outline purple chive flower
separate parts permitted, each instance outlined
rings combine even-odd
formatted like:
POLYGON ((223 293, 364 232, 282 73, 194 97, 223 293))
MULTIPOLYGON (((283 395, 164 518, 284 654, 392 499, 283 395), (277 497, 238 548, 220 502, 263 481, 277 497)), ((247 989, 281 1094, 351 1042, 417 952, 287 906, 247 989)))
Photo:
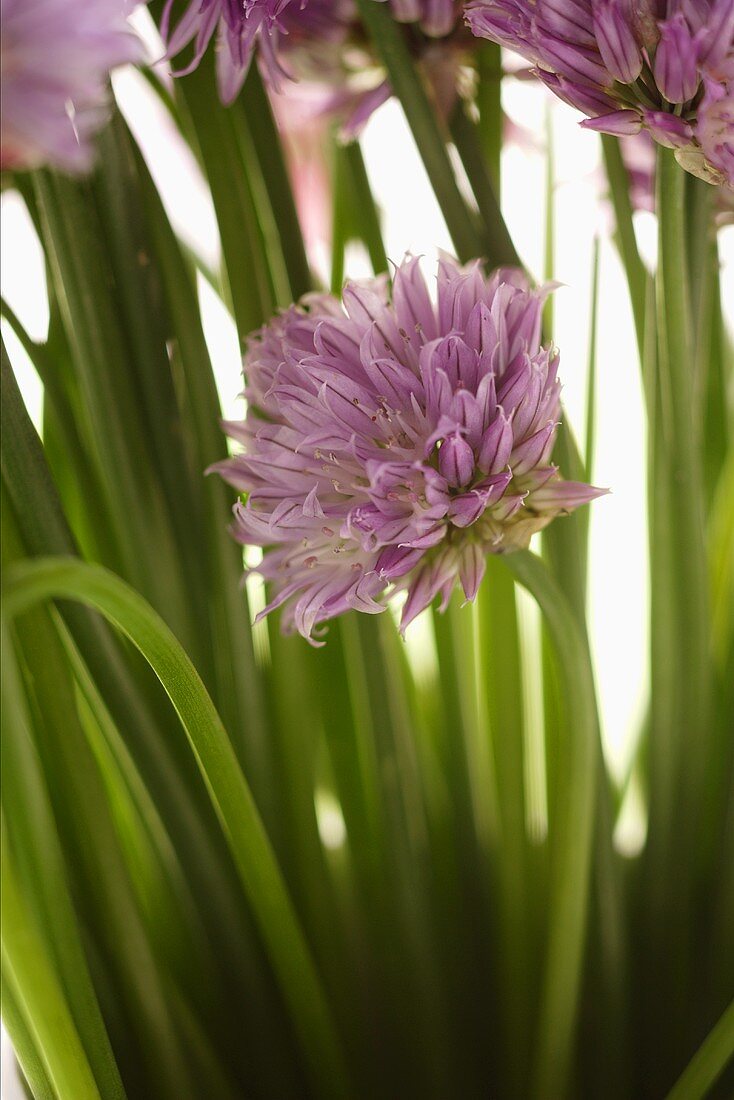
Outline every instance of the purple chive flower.
POLYGON ((655 54, 653 70, 657 86, 665 99, 674 104, 684 103, 695 96, 700 82, 697 60, 698 45, 684 16, 679 13, 660 24, 660 37, 655 54))
POLYGON ((125 18, 134 4, 119 0, 0 0, 1 53, 0 163, 4 169, 27 169, 49 164, 75 173, 89 168, 93 155, 92 139, 107 117, 109 71, 118 65, 139 59, 142 51, 125 18))
POLYGON ((444 607, 458 581, 467 599, 473 601, 483 574, 486 555, 520 549, 555 517, 597 497, 603 490, 563 480, 550 459, 560 411, 557 352, 540 346, 541 310, 547 290, 531 290, 523 273, 508 268, 485 278, 478 261, 463 268, 445 257, 439 264, 437 303, 433 304, 416 258, 406 259, 396 271, 391 296, 386 278, 345 285, 341 302, 329 295, 312 295, 274 320, 251 339, 244 364, 248 410, 245 420, 225 426, 244 451, 215 467, 245 497, 235 506, 234 535, 240 542, 265 548, 258 571, 272 586, 265 614, 282 605, 284 627, 312 639, 316 626, 348 610, 379 613, 391 591, 406 591, 402 629, 440 594, 444 607))
POLYGON ((625 84, 633 83, 640 75, 643 63, 642 52, 633 28, 630 5, 623 0, 600 0, 593 7, 593 25, 597 45, 605 66, 614 79, 625 84))
MULTIPOLYGON (((370 53, 355 0, 193 0, 183 9, 183 0, 167 0, 160 28, 171 59, 193 41, 193 58, 178 75, 185 75, 199 64, 215 33, 218 39, 217 70, 220 97, 227 104, 238 95, 256 50, 268 84, 274 91, 285 91, 294 83, 310 82, 324 88, 323 113, 343 119, 345 136, 354 136, 377 108, 393 94, 375 58, 370 53), (172 28, 173 9, 180 2, 184 12, 172 28)), ((463 24, 463 0, 387 0, 396 20, 413 25, 412 46, 423 64, 440 108, 447 114, 455 104, 463 54, 473 41, 463 24)))
POLYGON ((688 170, 712 183, 734 185, 731 151, 734 140, 734 126, 731 115, 731 89, 734 84, 734 0, 471 0, 466 9, 467 23, 475 35, 496 41, 532 62, 539 77, 556 95, 588 116, 581 125, 606 133, 628 136, 644 129, 659 143, 676 149, 676 158, 688 170))
POLYGON ((222 101, 227 104, 235 99, 245 80, 254 52, 258 48, 264 69, 271 83, 277 87, 283 70, 277 59, 278 35, 282 28, 282 17, 291 0, 191 0, 175 26, 171 27, 172 10, 178 6, 177 0, 167 0, 162 17, 160 30, 167 47, 167 56, 174 58, 193 41, 193 57, 189 65, 178 74, 184 75, 198 66, 216 32, 217 38, 217 80, 222 101))

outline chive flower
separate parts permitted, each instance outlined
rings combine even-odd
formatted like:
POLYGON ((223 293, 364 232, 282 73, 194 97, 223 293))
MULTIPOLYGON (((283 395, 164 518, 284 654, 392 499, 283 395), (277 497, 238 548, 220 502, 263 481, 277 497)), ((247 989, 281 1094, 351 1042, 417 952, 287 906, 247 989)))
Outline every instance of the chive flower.
POLYGON ((177 0, 167 0, 162 16, 160 30, 170 58, 176 57, 184 48, 193 42, 193 56, 190 62, 178 75, 186 75, 198 66, 215 34, 217 39, 216 66, 219 93, 223 103, 228 104, 235 99, 243 84, 256 48, 259 53, 263 67, 273 85, 277 87, 283 72, 277 56, 278 39, 282 28, 282 16, 292 0, 189 0, 176 25, 172 26, 173 9, 182 7, 177 0))
POLYGON ((20 170, 49 165, 75 173, 89 168, 93 157, 93 138, 108 116, 109 71, 123 63, 139 60, 142 46, 124 18, 134 4, 119 0, 0 0, 0 164, 3 169, 20 170))
POLYGON ((711 183, 734 185, 734 0, 471 0, 466 9, 467 22, 475 35, 499 42, 532 62, 540 79, 563 100, 588 116, 582 126, 618 136, 633 135, 644 129, 659 143, 673 149, 681 166, 711 183))
MULTIPOLYGON (((324 113, 345 118, 344 136, 354 136, 378 106, 393 93, 369 47, 355 0, 190 0, 174 27, 171 18, 180 0, 167 0, 160 25, 169 58, 176 57, 188 44, 194 43, 192 60, 178 75, 192 71, 200 62, 213 37, 217 35, 217 75, 220 97, 225 104, 234 101, 241 88, 256 52, 269 88, 280 92, 290 81, 309 80, 325 88, 324 113)), ((445 114, 454 104, 460 63, 457 42, 465 49, 472 38, 463 25, 461 0, 387 0, 396 21, 410 25, 410 44, 417 59, 423 61, 440 106, 450 98, 445 114), (452 49, 433 48, 439 43, 444 46, 450 41, 452 49)))
POLYGON ((533 290, 520 270, 502 269, 487 278, 478 260, 464 267, 445 257, 439 262, 437 300, 434 304, 416 258, 407 258, 396 270, 391 290, 386 277, 346 284, 341 300, 326 294, 309 295, 250 338, 244 364, 248 408, 245 420, 224 425, 243 450, 214 467, 242 494, 234 509, 233 534, 238 541, 265 549, 257 572, 270 584, 270 600, 262 615, 283 606, 283 628, 314 640, 320 624, 350 609, 377 614, 393 591, 406 591, 401 630, 440 594, 444 608, 457 582, 472 601, 484 574, 486 554, 519 550, 555 517, 599 496, 604 490, 563 480, 551 457, 560 411, 557 351, 540 346, 542 304, 550 288, 533 290))

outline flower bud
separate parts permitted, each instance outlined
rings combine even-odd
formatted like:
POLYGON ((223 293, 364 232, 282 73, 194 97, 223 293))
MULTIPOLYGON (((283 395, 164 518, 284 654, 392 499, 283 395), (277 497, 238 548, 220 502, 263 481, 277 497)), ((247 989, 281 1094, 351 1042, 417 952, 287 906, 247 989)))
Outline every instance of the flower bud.
POLYGON ((438 461, 439 471, 450 485, 458 487, 464 486, 471 481, 474 469, 474 456, 471 448, 460 432, 456 431, 442 441, 438 454, 438 461))
POLYGON ((642 54, 634 33, 633 24, 630 12, 620 0, 597 0, 593 8, 593 21, 596 38, 599 50, 606 66, 615 79, 625 84, 629 84, 636 80, 642 70, 642 54))
POLYGON ((655 56, 654 67, 654 74, 657 85, 665 98, 671 103, 683 103, 692 99, 696 92, 699 84, 699 78, 697 66, 697 45, 682 14, 677 14, 670 19, 660 23, 660 39, 655 56))

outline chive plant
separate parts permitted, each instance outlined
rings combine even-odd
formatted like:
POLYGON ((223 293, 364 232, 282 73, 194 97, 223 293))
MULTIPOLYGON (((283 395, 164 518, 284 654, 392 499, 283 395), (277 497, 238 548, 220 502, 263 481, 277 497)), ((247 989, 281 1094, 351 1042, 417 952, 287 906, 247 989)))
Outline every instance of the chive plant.
MULTIPOLYGON (((24 202, 44 252, 50 317, 47 340, 35 343, 5 301, 2 314, 44 387, 41 431, 32 424, 5 348, 2 353, 3 767, 2 792, 2 1013, 27 1093, 38 1100, 423 1097, 724 1099, 734 1089, 734 644, 732 356, 720 298, 715 188, 726 186, 731 3, 710 0, 633 24, 616 2, 537 4, 484 0, 463 4, 247 0, 149 4, 179 75, 170 87, 148 74, 171 121, 201 166, 217 216, 222 265, 212 272, 178 239, 144 157, 105 85, 111 66, 143 56, 116 5, 3 0, 3 171, 24 202), (629 775, 615 780, 604 759, 586 617, 589 483, 594 452, 597 316, 605 301, 595 245, 586 432, 582 454, 561 407, 547 296, 524 271, 501 212, 502 66, 497 40, 542 64, 538 75, 609 135, 649 131, 656 140, 657 271, 648 271, 637 248, 629 176, 617 135, 603 137, 606 174, 637 335, 647 414, 652 688, 629 775), (378 209, 356 135, 375 105, 398 98, 455 246, 432 299, 417 260, 407 258, 389 277, 378 209), (322 128, 333 232, 331 295, 312 274, 271 92, 317 55, 341 113, 322 128), (224 431, 196 288, 199 274, 214 282, 234 320, 244 358, 247 414, 224 431), (639 851, 626 853, 615 840, 630 787, 642 790, 647 830, 639 851), (471 65, 477 85, 471 106, 430 67, 437 50, 447 73, 471 65), (350 241, 364 244, 375 279, 347 285, 350 241), (540 636, 527 627, 530 602, 541 616, 540 636)), ((552 277, 554 156, 548 149, 545 258, 552 277)))

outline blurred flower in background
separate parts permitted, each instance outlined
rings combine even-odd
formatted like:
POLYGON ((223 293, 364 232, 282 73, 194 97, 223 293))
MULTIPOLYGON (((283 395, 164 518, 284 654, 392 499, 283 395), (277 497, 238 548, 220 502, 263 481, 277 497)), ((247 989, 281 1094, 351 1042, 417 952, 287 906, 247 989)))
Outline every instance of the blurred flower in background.
MULTIPOLYGON (((308 0, 302 3, 289 0, 193 0, 174 25, 172 18, 178 0, 168 0, 161 22, 161 32, 171 59, 194 41, 193 59, 178 75, 184 75, 198 65, 215 33, 218 39, 217 68, 220 97, 227 104, 239 93, 256 50, 270 90, 284 91, 290 82, 321 88, 321 112, 343 124, 345 135, 355 136, 375 109, 393 93, 382 69, 373 54, 354 0, 308 0)), ((396 19, 406 25, 412 54, 421 62, 440 112, 448 115, 462 86, 466 61, 473 48, 473 39, 463 23, 463 4, 458 0, 387 0, 396 19)))
MULTIPOLYGON (((309 0, 304 6, 290 8, 283 23, 288 33, 281 40, 285 67, 299 83, 312 82, 324 88, 323 111, 340 120, 345 137, 353 137, 360 131, 375 109, 391 96, 392 90, 380 64, 372 54, 354 0, 309 0)), ((469 95, 471 87, 470 60, 475 48, 463 21, 463 4, 454 0, 387 0, 396 19, 405 25, 412 54, 421 65, 436 106, 442 116, 447 119, 459 95, 469 95)))
POLYGON ((93 155, 92 138, 108 116, 108 72, 120 64, 141 59, 141 45, 125 19, 135 5, 134 0, 0 0, 1 46, 0 162, 3 169, 28 169, 48 164, 75 172, 89 168, 93 155))
POLYGON ((473 32, 516 51, 535 65, 538 76, 559 97, 588 116, 582 126, 620 136, 647 131, 658 143, 675 149, 675 156, 684 168, 711 183, 734 185, 734 3, 730 0, 670 0, 656 4, 649 0, 634 4, 629 0, 475 0, 467 6, 467 20, 473 32))
POLYGON ((161 34, 166 44, 169 57, 174 58, 190 43, 194 43, 193 59, 179 75, 183 75, 197 67, 215 35, 217 43, 216 59, 218 84, 221 98, 225 104, 232 102, 240 90, 248 71, 254 53, 257 47, 263 65, 273 84, 277 85, 283 73, 277 57, 277 49, 283 14, 292 0, 191 0, 174 25, 172 18, 174 10, 184 7, 176 0, 167 0, 161 20, 161 34))
MULTIPOLYGON (((392 87, 369 42, 354 0, 309 0, 305 6, 293 5, 284 13, 279 57, 292 79, 281 82, 275 95, 270 84, 272 103, 289 158, 292 184, 310 255, 317 260, 330 241, 332 216, 331 184, 334 165, 330 161, 330 131, 337 129, 340 141, 349 143, 360 135, 376 110, 392 96, 392 87)), ((420 0, 413 4, 391 3, 389 8, 398 19, 408 21, 405 32, 414 56, 419 61, 434 103, 442 118, 447 121, 459 97, 470 98, 473 93, 472 58, 478 43, 463 24, 461 3, 451 0, 435 5, 420 0)))
POLYGON ((244 422, 227 424, 228 432, 245 450, 215 467, 246 497, 235 506, 234 535, 243 543, 269 547, 257 571, 273 584, 272 599, 263 614, 285 604, 283 626, 311 638, 315 626, 352 608, 372 614, 385 609, 379 599, 391 585, 408 592, 402 615, 402 630, 440 594, 445 607, 458 579, 468 601, 474 598, 485 570, 485 554, 521 549, 553 518, 597 497, 603 491, 562 479, 550 460, 560 413, 557 353, 540 347, 541 312, 547 290, 532 291, 523 273, 508 268, 485 278, 478 261, 463 268, 445 257, 439 264, 437 306, 432 303, 417 259, 409 258, 396 270, 391 297, 386 279, 346 284, 342 303, 328 295, 313 295, 278 317, 250 340, 245 366, 249 410, 244 422))

